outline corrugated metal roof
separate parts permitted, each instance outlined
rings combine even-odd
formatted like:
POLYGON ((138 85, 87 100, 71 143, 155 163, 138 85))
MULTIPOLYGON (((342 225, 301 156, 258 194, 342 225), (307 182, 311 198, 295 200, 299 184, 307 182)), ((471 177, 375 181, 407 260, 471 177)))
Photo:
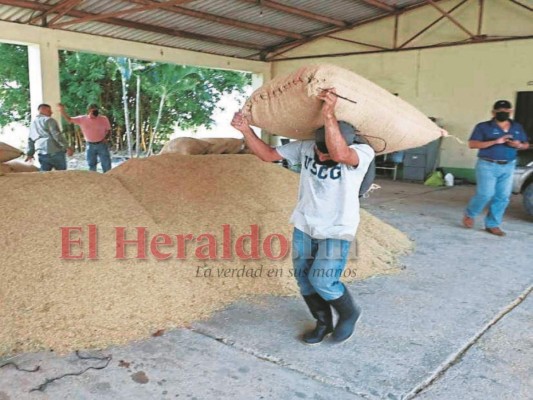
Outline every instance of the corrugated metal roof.
POLYGON ((338 0, 330 2, 310 2, 306 0, 287 0, 283 3, 301 9, 305 9, 316 14, 322 15, 350 23, 354 21, 358 21, 386 14, 386 12, 379 8, 375 7, 363 2, 356 2, 352 0, 338 0))
POLYGON ((0 5, 0 20, 12 22, 26 22, 32 13, 32 11, 25 9, 17 7, 2 5, 0 5))
MULTIPOLYGON (((261 59, 286 45, 297 45, 330 32, 347 29, 359 23, 389 15, 390 11, 364 0, 193 0, 181 4, 177 7, 150 8, 154 3, 172 0, 83 0, 55 22, 58 29, 152 44, 240 58, 261 59), (131 9, 139 9, 148 4, 149 9, 134 13, 115 13, 131 9), (81 18, 94 19, 65 25, 81 18), (95 15, 101 20, 94 20, 95 15)), ((0 20, 26 24, 33 20, 34 25, 43 26, 43 21, 35 18, 57 6, 61 0, 0 0, 0 20)), ((423 4, 425 0, 381 0, 381 3, 398 9, 423 4)), ((46 16, 47 21, 53 21, 61 9, 60 5, 55 12, 46 16)))
POLYGON ((256 4, 244 2, 233 2, 232 6, 228 7, 228 0, 201 0, 185 4, 189 8, 210 13, 241 21, 245 21, 260 25, 269 26, 278 29, 288 30, 294 32, 306 32, 326 28, 327 24, 289 14, 256 4))

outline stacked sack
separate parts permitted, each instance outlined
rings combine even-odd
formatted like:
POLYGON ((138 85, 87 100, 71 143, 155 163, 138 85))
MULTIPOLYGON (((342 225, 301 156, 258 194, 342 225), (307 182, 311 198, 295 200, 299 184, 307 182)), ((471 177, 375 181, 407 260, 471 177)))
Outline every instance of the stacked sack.
POLYGON ((0 176, 6 173, 23 172, 35 172, 39 169, 33 165, 24 162, 16 159, 25 153, 5 143, 0 142, 0 176))
POLYGON ((180 137, 167 142, 161 150, 160 154, 171 153, 186 155, 224 154, 247 154, 248 152, 245 147, 243 139, 227 138, 207 138, 199 139, 188 137, 180 137))

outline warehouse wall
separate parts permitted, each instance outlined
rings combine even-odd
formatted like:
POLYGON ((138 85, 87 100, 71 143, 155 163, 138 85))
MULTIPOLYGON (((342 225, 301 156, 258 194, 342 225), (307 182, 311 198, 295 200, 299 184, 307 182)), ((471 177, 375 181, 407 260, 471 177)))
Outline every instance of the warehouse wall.
MULTIPOLYGON (((490 109, 495 99, 506 98, 515 101, 517 91, 533 91, 533 39, 520 40, 396 52, 274 62, 272 70, 273 76, 284 74, 309 63, 333 63, 352 70, 407 100, 429 116, 438 117, 450 133, 463 141, 467 140, 476 122, 490 118, 490 109)), ((501 36, 533 34, 533 23, 526 10, 505 0, 485 1, 485 12, 482 33, 501 36)), ((393 41, 394 18, 387 18, 335 36, 390 48, 393 41)), ((458 175, 471 176, 470 169, 474 167, 476 153, 454 139, 445 139, 441 154, 441 166, 463 169, 458 175)), ((407 13, 399 19, 398 43, 402 44, 441 15, 430 5, 407 13)), ((297 48, 281 57, 295 57, 328 53, 352 52, 374 50, 368 47, 329 39, 322 39, 297 48)), ((468 35, 446 18, 408 45, 419 46, 467 39, 468 35)), ((477 33, 478 1, 470 1, 451 14, 473 33, 477 33)), ((437 3, 445 10, 450 9, 460 1, 446 1, 437 3)))

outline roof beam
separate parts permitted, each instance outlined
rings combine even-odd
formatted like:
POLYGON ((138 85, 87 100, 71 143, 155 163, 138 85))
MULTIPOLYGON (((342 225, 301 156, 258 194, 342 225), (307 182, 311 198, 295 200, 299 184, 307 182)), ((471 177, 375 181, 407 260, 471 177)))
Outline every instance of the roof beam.
POLYGON ((50 25, 54 25, 53 24, 60 19, 67 13, 82 2, 84 0, 73 0, 63 9, 50 20, 48 21, 44 21, 46 26, 50 25))
POLYGON ((278 3, 274 1, 268 0, 242 0, 249 3, 273 9, 305 18, 310 19, 324 23, 329 25, 333 25, 339 27, 347 27, 349 24, 343 21, 307 11, 294 7, 278 3))
POLYGON ((532 10, 533 12, 533 8, 530 7, 524 4, 523 4, 516 0, 511 0, 511 2, 526 9, 531 12, 532 10))
POLYGON ((71 25, 92 21, 105 20, 103 19, 114 18, 130 14, 133 14, 149 10, 155 9, 162 8, 189 1, 191 0, 170 0, 166 2, 150 2, 150 4, 145 5, 141 7, 133 7, 126 9, 109 13, 97 14, 79 18, 56 24, 50 23, 49 26, 51 28, 60 28, 71 25))
MULTIPOLYGON (((303 39, 305 36, 301 34, 280 29, 278 29, 262 25, 250 23, 212 14, 186 8, 174 5, 163 3, 162 8, 175 13, 184 15, 221 24, 269 34, 294 39, 303 39)), ((135 3, 142 4, 146 4, 157 3, 152 0, 129 0, 135 3)))
MULTIPOLYGON (((189 32, 180 30, 156 26, 130 21, 113 18, 108 18, 99 22, 119 26, 172 36, 176 37, 180 37, 225 45, 239 48, 243 48, 257 50, 262 50, 262 46, 253 43, 238 41, 189 32)), ((25 0, 0 0, 0 4, 9 5, 29 9, 40 11, 47 11, 50 7, 46 4, 25 0)), ((71 10, 66 15, 80 18, 97 15, 76 10, 71 10)))
POLYGON ((52 7, 46 11, 35 17, 31 19, 28 23, 33 24, 37 23, 38 20, 42 19, 44 23, 46 16, 52 13, 56 13, 67 12, 78 4, 84 0, 62 0, 57 3, 52 7))
MULTIPOLYGON (((405 46, 421 35, 425 32, 443 19, 445 18, 444 14, 429 24, 413 36, 399 46, 398 48, 401 49, 405 48, 405 46)), ((454 6, 453 8, 448 11, 448 14, 450 14, 457 9, 470 0, 463 0, 463 1, 454 6)))
POLYGON ((381 9, 391 13, 396 11, 396 8, 387 4, 383 3, 382 1, 376 0, 362 0, 363 2, 367 4, 381 9))
POLYGON ((470 38, 473 39, 475 38, 475 35, 472 33, 461 24, 447 12, 440 7, 432 0, 427 0, 427 3, 434 7, 436 9, 453 23, 462 30, 469 35, 470 38))
POLYGON ((448 47, 467 45, 471 45, 480 43, 497 42, 520 40, 529 40, 533 39, 533 35, 528 35, 524 36, 514 36, 503 38, 499 37, 493 38, 487 38, 482 40, 466 41, 464 40, 456 42, 452 42, 412 47, 394 49, 382 50, 361 51, 338 53, 322 54, 302 56, 290 57, 279 59, 272 59, 271 62, 279 62, 311 59, 330 58, 343 57, 355 55, 373 54, 382 53, 397 52, 417 50, 448 47))
MULTIPOLYGON (((295 48, 330 34, 332 34, 349 29, 352 29, 385 18, 390 17, 391 13, 370 18, 341 28, 341 27, 330 29, 326 32, 319 33, 298 41, 293 41, 268 48, 261 52, 263 57, 267 61, 275 61, 275 58, 295 48)), ((428 2, 423 2, 398 9, 395 11, 403 14, 404 13, 418 8, 427 6, 428 2)), ((244 0, 250 2, 254 2, 257 0, 244 0)), ((434 0, 437 2, 442 0, 434 0)))
POLYGON ((479 6, 478 15, 478 19, 477 36, 480 36, 482 32, 483 19, 484 9, 484 0, 478 0, 479 6))
POLYGON ((325 37, 335 40, 351 43, 364 46, 378 49, 387 50, 388 48, 363 42, 355 41, 356 40, 347 39, 331 35, 325 35, 325 37))

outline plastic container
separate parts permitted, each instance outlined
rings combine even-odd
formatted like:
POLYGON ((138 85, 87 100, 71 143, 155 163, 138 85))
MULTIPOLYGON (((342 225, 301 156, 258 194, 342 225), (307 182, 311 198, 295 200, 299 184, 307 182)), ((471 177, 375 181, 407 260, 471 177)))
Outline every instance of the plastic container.
POLYGON ((444 180, 445 186, 450 187, 454 186, 454 178, 453 174, 449 173, 446 173, 445 177, 444 175, 444 180))

